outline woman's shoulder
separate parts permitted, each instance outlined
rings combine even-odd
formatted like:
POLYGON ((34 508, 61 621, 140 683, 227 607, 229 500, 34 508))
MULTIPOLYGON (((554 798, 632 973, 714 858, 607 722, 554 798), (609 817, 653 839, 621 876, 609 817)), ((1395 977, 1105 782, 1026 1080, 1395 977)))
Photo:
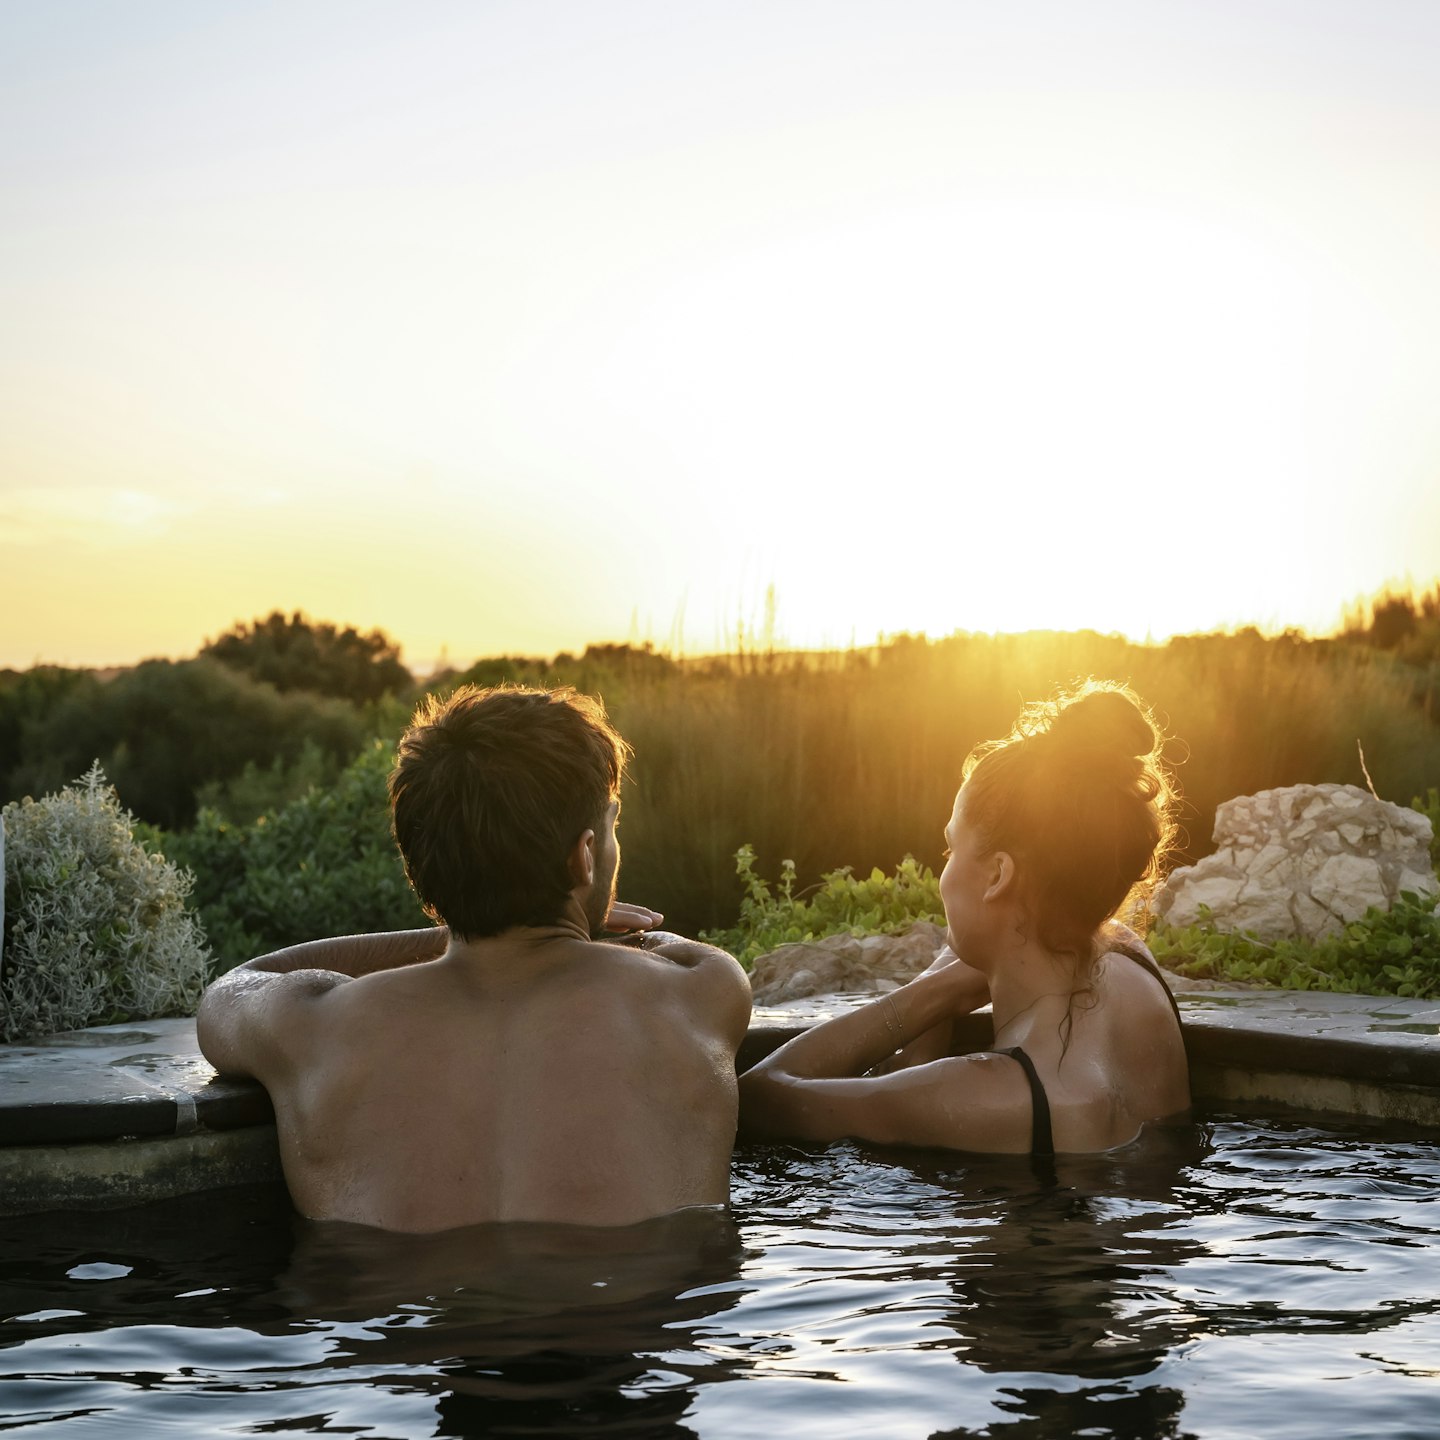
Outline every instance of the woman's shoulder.
POLYGON ((1095 966, 1095 987, 1102 992, 1112 991, 1126 994, 1127 998, 1138 1001, 1141 996, 1148 996, 1165 1010, 1174 1012, 1178 1020, 1178 1008, 1168 981, 1152 954, 1137 937, 1137 943, 1133 945, 1125 941, 1110 940, 1095 966))

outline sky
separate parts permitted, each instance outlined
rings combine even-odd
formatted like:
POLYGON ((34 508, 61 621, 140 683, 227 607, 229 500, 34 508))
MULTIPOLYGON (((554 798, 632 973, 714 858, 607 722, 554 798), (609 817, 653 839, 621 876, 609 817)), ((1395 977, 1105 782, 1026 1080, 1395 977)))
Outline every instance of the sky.
POLYGON ((528 0, 54 0, 0 6, 0 665, 115 665, 191 653, 235 623, 280 609, 391 634, 413 667, 627 640, 698 654, 764 631, 791 645, 850 645, 893 633, 1088 628, 1143 638, 1247 625, 1331 630, 1345 607, 1391 583, 1426 588, 1440 576, 1440 11, 1427 0, 528 0))

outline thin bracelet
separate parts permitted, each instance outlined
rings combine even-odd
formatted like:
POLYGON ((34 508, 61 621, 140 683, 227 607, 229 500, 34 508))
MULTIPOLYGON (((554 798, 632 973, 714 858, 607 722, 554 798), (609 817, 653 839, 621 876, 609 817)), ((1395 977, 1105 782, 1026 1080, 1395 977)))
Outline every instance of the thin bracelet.
POLYGON ((903 1042, 904 1028, 899 1016, 892 994, 886 994, 884 1001, 883 1011, 887 1027, 893 1040, 893 1049, 899 1049, 903 1042))

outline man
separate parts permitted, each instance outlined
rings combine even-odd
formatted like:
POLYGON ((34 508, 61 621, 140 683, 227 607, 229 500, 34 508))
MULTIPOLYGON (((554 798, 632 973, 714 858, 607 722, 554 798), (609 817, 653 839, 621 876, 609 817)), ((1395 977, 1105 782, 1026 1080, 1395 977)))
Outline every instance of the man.
POLYGON ((389 786, 394 829, 411 884, 438 928, 309 942, 250 961, 217 980, 202 997, 197 1023, 201 1050, 219 1070, 258 1078, 274 1100, 285 1176, 301 1213, 417 1233, 500 1219, 622 1225, 682 1207, 724 1203, 736 1120, 734 1058, 751 1010, 748 981, 736 961, 722 950, 653 930, 661 915, 615 902, 620 781, 629 752, 597 702, 570 690, 464 687, 444 702, 427 700, 402 739, 389 786), (591 938, 605 929, 630 932, 630 944, 591 938))

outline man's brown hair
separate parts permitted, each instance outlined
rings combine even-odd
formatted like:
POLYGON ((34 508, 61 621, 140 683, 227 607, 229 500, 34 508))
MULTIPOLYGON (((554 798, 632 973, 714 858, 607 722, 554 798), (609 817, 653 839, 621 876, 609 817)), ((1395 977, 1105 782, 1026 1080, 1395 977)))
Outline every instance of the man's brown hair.
POLYGON ((585 829, 599 829, 609 806, 617 798, 630 749, 610 724, 600 701, 567 688, 548 690, 509 686, 485 690, 465 685, 446 698, 426 697, 400 742, 389 786, 394 833, 412 886, 430 916, 448 925, 456 937, 468 940, 494 935, 514 925, 546 925, 557 921, 574 883, 568 868, 568 857, 585 829))

